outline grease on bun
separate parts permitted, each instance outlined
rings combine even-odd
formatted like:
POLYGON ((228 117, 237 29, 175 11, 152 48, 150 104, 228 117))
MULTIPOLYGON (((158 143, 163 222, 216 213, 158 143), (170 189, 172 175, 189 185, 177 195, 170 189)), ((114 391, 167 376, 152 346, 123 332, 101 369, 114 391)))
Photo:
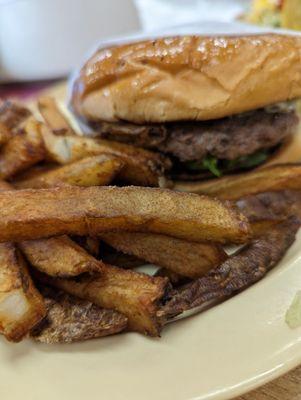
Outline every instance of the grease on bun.
POLYGON ((215 119, 239 113, 301 96, 301 38, 281 35, 257 35, 241 37, 201 37, 189 36, 151 40, 99 50, 86 64, 81 71, 74 87, 72 103, 77 114, 88 120, 119 121, 119 119, 136 123, 215 119))
MULTIPOLYGON (((289 101, 301 97, 301 37, 272 34, 259 35, 203 37, 189 36, 162 38, 100 49, 85 64, 74 82, 71 103, 76 115, 96 130, 101 137, 160 152, 171 158, 173 165, 168 177, 174 180, 194 181, 223 176, 259 167, 275 161, 284 162, 299 160, 301 155, 300 137, 295 135, 298 124, 298 116, 295 104, 289 101)), ((185 184, 192 192, 197 183, 185 184)))

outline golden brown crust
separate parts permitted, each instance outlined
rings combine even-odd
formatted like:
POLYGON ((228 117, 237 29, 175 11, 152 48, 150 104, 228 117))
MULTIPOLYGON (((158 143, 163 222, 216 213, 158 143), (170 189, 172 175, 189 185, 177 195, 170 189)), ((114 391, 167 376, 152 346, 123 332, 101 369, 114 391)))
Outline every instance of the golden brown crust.
POLYGON ((55 279, 42 275, 38 275, 38 279, 77 297, 88 300, 101 307, 117 311, 124 315, 128 318, 129 329, 153 336, 159 336, 162 327, 156 316, 158 309, 161 300, 170 289, 167 278, 153 277, 144 274, 107 265, 105 269, 101 275, 79 277, 75 280, 69 279, 55 279))
MULTIPOLYGON (((292 164, 278 164, 257 170, 226 177, 223 178, 218 181, 214 180, 211 182, 209 181, 199 182, 197 188, 196 184, 193 188, 198 194, 205 194, 225 200, 235 200, 247 196, 270 191, 293 190, 300 190, 301 186, 301 164, 295 163, 297 164, 290 163, 292 164)), ((176 189, 181 189, 178 185, 176 189)), ((189 184, 184 187, 187 189, 189 184)))
POLYGON ((299 97, 301 93, 301 39, 295 36, 267 35, 224 37, 206 37, 188 36, 159 39, 102 49, 95 53, 83 67, 73 87, 72 105, 78 115, 89 120, 117 121, 121 119, 137 123, 152 122, 162 122, 180 120, 202 120, 213 119, 254 109, 273 103, 299 97))
POLYGON ((125 163, 124 167, 120 172, 119 176, 123 181, 140 186, 158 186, 164 175, 164 171, 169 169, 171 164, 168 158, 153 152, 117 142, 102 140, 90 137, 72 136, 61 136, 53 134, 46 126, 43 126, 42 133, 46 149, 47 157, 52 161, 61 164, 68 164, 82 159, 86 157, 104 155, 114 156, 120 159, 125 163))
POLYGON ((84 188, 75 186, 38 190, 24 190, 0 192, 0 241, 15 241, 35 239, 63 234, 69 234, 95 236, 101 233, 111 231, 126 231, 159 233, 192 241, 199 241, 210 240, 223 243, 245 243, 250 237, 250 227, 247 220, 226 203, 204 196, 177 192, 165 189, 134 187, 96 187, 84 188))
POLYGON ((137 257, 158 266, 163 267, 183 276, 191 278, 197 278, 202 276, 210 270, 222 263, 228 257, 221 245, 209 242, 199 243, 173 238, 168 236, 148 233, 126 232, 109 232, 101 235, 101 238, 112 247, 127 254, 135 255, 137 257))
POLYGON ((14 187, 18 189, 32 188, 36 189, 45 188, 64 186, 68 185, 73 186, 85 186, 83 187, 109 185, 122 169, 124 165, 123 161, 113 156, 103 154, 102 155, 84 158, 73 163, 69 164, 46 171, 42 171, 27 179, 20 180, 14 183, 14 187))
POLYGON ((86 273, 101 272, 104 264, 90 255, 76 243, 66 236, 60 236, 51 238, 32 241, 24 241, 17 244, 30 264, 37 269, 51 276, 60 277, 71 277, 86 273))
POLYGON ((0 161, 0 175, 1 179, 8 179, 34 165, 41 161, 45 158, 45 149, 43 139, 40 132, 41 124, 33 118, 29 118, 26 123, 23 130, 20 131, 7 142, 2 149, 0 161))

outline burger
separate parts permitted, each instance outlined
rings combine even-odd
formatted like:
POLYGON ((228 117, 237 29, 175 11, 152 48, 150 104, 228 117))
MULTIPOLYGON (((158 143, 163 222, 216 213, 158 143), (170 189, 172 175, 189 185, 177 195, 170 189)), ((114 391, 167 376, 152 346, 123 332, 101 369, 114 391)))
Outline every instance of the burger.
POLYGON ((175 182, 184 182, 183 186, 192 191, 206 181, 261 167, 271 163, 282 163, 298 161, 301 157, 301 137, 298 131, 297 99, 301 96, 301 37, 270 34, 266 35, 215 37, 187 36, 162 38, 100 49, 83 66, 73 84, 71 104, 76 116, 90 126, 100 137, 129 144, 164 154, 172 159, 172 168, 165 174, 175 182))

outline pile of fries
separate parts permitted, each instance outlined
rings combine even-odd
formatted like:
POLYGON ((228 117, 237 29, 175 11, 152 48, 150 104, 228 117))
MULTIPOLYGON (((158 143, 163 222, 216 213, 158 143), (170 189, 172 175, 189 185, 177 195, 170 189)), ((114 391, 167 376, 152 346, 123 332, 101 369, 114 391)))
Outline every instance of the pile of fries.
POLYGON ((185 311, 214 304, 236 294, 260 279, 279 261, 293 242, 300 224, 299 218, 301 199, 301 165, 279 165, 240 175, 234 180, 221 179, 219 184, 201 183, 196 194, 180 192, 185 188, 176 186, 175 190, 164 188, 171 183, 165 178, 170 167, 170 160, 153 152, 114 142, 78 135, 53 98, 41 98, 38 103, 40 114, 35 116, 23 106, 5 101, 0 108, 0 331, 9 341, 17 342, 28 336, 44 343, 60 343, 91 339, 127 331, 134 331, 153 336, 159 336, 163 327, 185 311), (152 277, 133 268, 146 263, 157 265, 157 271, 152 277), (237 252, 229 256, 223 246, 230 244, 241 244, 237 252))

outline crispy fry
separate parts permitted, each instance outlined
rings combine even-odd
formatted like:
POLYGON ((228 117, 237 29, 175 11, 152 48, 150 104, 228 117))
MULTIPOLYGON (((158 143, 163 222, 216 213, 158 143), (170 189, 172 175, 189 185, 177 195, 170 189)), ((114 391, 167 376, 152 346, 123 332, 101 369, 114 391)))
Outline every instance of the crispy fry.
POLYGON ((60 109, 55 99, 51 97, 47 96, 39 97, 38 103, 38 107, 40 112, 49 128, 56 134, 59 135, 74 134, 72 127, 60 109))
POLYGON ((73 277, 88 272, 101 272, 104 264, 90 255, 81 247, 66 236, 60 236, 60 237, 21 242, 18 244, 22 252, 23 252, 30 264, 39 270, 51 276, 62 277, 73 277))
POLYGON ((10 131, 15 131, 19 129, 26 120, 32 113, 26 108, 16 103, 9 100, 5 100, 2 105, 1 103, 0 110, 0 123, 6 127, 10 131))
POLYGON ((46 303, 47 311, 47 317, 31 331, 31 335, 36 341, 48 344, 63 343, 69 343, 97 338, 115 334, 125 330, 127 323, 127 318, 116 311, 103 309, 90 302, 69 295, 61 291, 44 286, 40 288, 46 303))
POLYGON ((100 247, 102 248, 101 240, 97 237, 85 236, 78 236, 74 235, 70 238, 74 241, 81 247, 86 250, 89 254, 95 257, 98 257, 100 253, 100 247))
POLYGON ((130 330, 136 331, 153 336, 158 336, 160 332, 161 327, 156 318, 156 313, 158 310, 158 304, 169 288, 167 278, 156 278, 130 270, 126 270, 108 265, 100 276, 83 276, 79 277, 75 280, 68 279, 56 279, 38 275, 37 278, 70 294, 90 301, 101 307, 109 309, 113 309, 127 316, 130 330))
POLYGON ((217 268, 211 271, 204 277, 196 280, 176 290, 171 294, 171 298, 158 313, 158 317, 165 319, 169 319, 185 311, 205 304, 209 302, 215 302, 229 297, 243 290, 263 278, 263 276, 281 260, 287 250, 293 244, 297 232, 300 226, 300 220, 295 217, 292 217, 286 221, 273 227, 264 235, 260 238, 256 239, 232 256, 217 268))
POLYGON ((20 341, 45 315, 46 311, 43 299, 34 286, 28 273, 25 261, 14 245, 10 243, 1 243, 0 248, 0 330, 8 340, 16 342, 20 341))
POLYGON ((17 184, 21 181, 25 181, 30 180, 44 173, 49 172, 58 168, 58 164, 50 163, 42 161, 42 162, 32 166, 28 169, 17 174, 18 175, 13 178, 13 185, 17 184))
POLYGON ((100 238, 88 236, 85 238, 86 240, 85 246, 84 246, 88 253, 96 257, 99 255, 100 242, 100 238))
POLYGON ((276 191, 289 189, 294 190, 301 190, 301 164, 295 164, 285 164, 275 165, 250 172, 241 174, 235 176, 220 178, 218 180, 194 183, 178 183, 174 186, 176 190, 185 191, 216 196, 222 199, 229 199, 234 200, 249 195, 270 191, 276 191))
POLYGON ((201 277, 211 269, 219 265, 228 257, 221 246, 213 243, 201 243, 191 242, 167 236, 148 233, 124 232, 109 232, 101 235, 101 238, 107 243, 118 250, 135 256, 148 262, 163 267, 183 276, 194 278, 201 277))
POLYGON ((1 180, 0 181, 0 191, 5 191, 14 190, 14 187, 13 189, 12 185, 5 181, 1 180))
POLYGON ((145 261, 142 260, 132 255, 125 254, 116 250, 110 246, 103 242, 101 244, 101 252, 100 257, 103 262, 107 264, 113 265, 122 268, 127 269, 131 269, 145 265, 145 261))
MULTIPOLYGON (((66 236, 61 236, 59 237, 21 242, 17 244, 30 263, 30 264, 39 270, 51 276, 66 277, 73 277, 88 272, 101 272, 103 264, 102 262, 95 259, 86 252, 83 248, 66 236)), ((11 184, 0 180, 0 191, 13 190, 11 184)))
POLYGON ((169 160, 155 153, 128 145, 89 137, 71 136, 59 136, 55 135, 45 126, 42 127, 42 133, 45 143, 47 154, 50 159, 61 164, 68 164, 83 158, 97 155, 108 154, 119 158, 123 160, 125 165, 121 172, 120 178, 129 183, 144 186, 158 186, 164 175, 165 170, 169 169, 171 164, 169 160))
POLYGON ((200 242, 206 240, 222 242, 245 243, 250 237, 250 227, 245 217, 226 204, 208 197, 176 192, 166 189, 143 188, 137 187, 62 187, 53 189, 9 191, 0 193, 0 241, 15 241, 35 239, 57 235, 68 234, 96 236, 103 232, 120 230, 158 233, 189 240, 200 242))
POLYGON ((12 131, 9 130, 4 124, 0 122, 0 146, 8 142, 13 135, 12 131))
POLYGON ((301 219, 301 192, 297 191, 288 191, 270 192, 265 192, 243 198, 236 201, 236 206, 248 219, 252 226, 252 229, 255 235, 263 233, 269 228, 277 223, 284 220, 291 215, 298 215, 301 219))
POLYGON ((41 124, 32 118, 27 121, 27 122, 23 130, 14 136, 3 148, 0 157, 0 178, 5 179, 9 178, 44 159, 45 155, 45 150, 43 140, 40 131, 41 124))
POLYGON ((123 161, 115 157, 106 155, 101 155, 99 156, 89 157, 73 163, 38 174, 31 178, 15 182, 14 186, 19 189, 26 188, 45 188, 68 185, 75 186, 96 186, 107 185, 116 177, 123 167, 124 165, 123 161))
POLYGON ((163 268, 161 268, 157 270, 154 276, 163 277, 164 277, 168 278, 171 283, 173 287, 177 287, 177 286, 181 285, 190 281, 191 280, 178 274, 170 270, 163 268))

